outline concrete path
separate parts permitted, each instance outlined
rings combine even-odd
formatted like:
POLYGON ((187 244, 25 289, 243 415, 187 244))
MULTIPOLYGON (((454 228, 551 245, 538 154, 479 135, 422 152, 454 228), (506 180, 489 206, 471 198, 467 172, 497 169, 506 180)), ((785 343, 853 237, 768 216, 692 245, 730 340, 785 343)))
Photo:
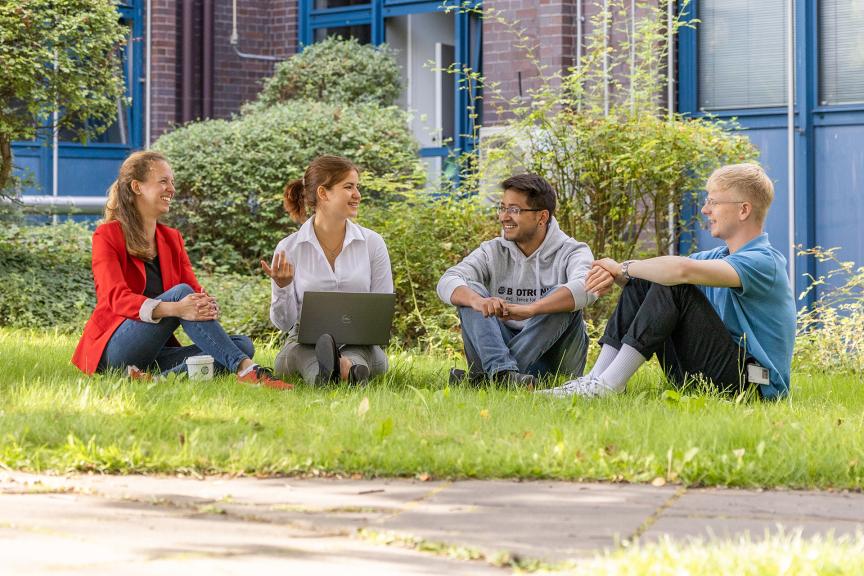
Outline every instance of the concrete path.
POLYGON ((42 476, 0 471, 0 552, 4 574, 248 574, 270 569, 293 574, 481 574, 504 574, 509 570, 494 565, 507 558, 534 559, 554 564, 585 557, 620 545, 624 541, 653 541, 665 533, 684 540, 695 536, 724 538, 800 529, 805 534, 851 534, 864 529, 864 493, 772 492, 629 485, 546 482, 286 479, 206 479, 142 476, 42 476), (418 543, 452 545, 459 559, 414 549, 418 543))

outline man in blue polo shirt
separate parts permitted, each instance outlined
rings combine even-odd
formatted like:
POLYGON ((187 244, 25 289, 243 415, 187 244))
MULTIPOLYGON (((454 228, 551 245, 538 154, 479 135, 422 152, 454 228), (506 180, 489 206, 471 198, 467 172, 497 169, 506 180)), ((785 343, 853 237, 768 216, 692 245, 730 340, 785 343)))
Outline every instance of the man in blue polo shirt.
POLYGON ((709 221, 711 235, 724 240, 725 246, 686 257, 666 256, 620 263, 608 258, 597 261, 586 279, 586 291, 606 294, 614 281, 623 287, 622 295, 602 337, 600 357, 587 375, 545 392, 557 396, 577 395, 591 397, 623 392, 630 377, 655 353, 669 379, 680 385, 688 377, 701 376, 725 392, 738 392, 754 386, 764 399, 777 399, 788 395, 796 324, 796 309, 783 255, 770 244, 763 225, 774 194, 772 183, 760 166, 748 163, 721 167, 712 174, 707 183, 708 195, 701 211, 709 221))

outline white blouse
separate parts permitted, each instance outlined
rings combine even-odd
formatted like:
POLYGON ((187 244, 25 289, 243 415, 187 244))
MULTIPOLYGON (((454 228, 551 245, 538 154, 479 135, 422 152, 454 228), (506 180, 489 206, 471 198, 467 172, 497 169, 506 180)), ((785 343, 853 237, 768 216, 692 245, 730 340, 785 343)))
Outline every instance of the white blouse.
POLYGON ((296 325, 305 291, 362 292, 393 293, 394 289, 389 255, 384 240, 378 233, 358 225, 348 220, 342 250, 336 258, 334 268, 331 268, 312 226, 313 219, 311 216, 296 232, 280 241, 273 255, 282 251, 294 268, 294 279, 288 286, 281 288, 271 279, 271 295, 270 318, 274 326, 286 333, 296 325))

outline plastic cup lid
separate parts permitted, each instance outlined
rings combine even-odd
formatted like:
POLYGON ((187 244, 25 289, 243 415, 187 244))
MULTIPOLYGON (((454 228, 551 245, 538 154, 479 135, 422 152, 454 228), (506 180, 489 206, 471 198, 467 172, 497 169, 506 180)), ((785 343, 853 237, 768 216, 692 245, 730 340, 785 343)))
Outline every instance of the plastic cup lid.
POLYGON ((187 358, 186 363, 189 364, 209 364, 214 362, 213 356, 207 355, 198 355, 187 358))

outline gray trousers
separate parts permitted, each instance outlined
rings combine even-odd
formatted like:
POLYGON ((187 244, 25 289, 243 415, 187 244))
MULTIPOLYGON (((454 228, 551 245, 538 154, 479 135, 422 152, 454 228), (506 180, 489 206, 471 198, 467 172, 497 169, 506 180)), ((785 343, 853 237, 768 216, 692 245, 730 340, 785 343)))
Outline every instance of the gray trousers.
MULTIPOLYGON (((276 357, 274 369, 278 376, 285 377, 300 374, 307 384, 315 384, 319 369, 314 345, 298 343, 294 335, 289 335, 288 339, 276 357)), ((360 364, 368 366, 370 378, 385 373, 388 368, 388 358, 379 346, 342 346, 340 350, 341 355, 347 358, 355 365, 360 364)))

